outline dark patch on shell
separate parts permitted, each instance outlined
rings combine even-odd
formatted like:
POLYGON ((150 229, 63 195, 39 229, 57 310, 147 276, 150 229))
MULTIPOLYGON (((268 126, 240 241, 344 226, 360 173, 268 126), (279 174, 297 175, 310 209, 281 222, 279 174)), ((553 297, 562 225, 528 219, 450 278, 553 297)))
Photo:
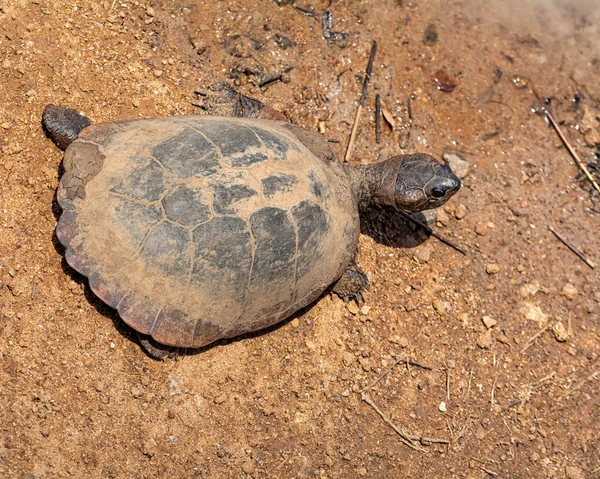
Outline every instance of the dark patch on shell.
POLYGON ((266 148, 273 152, 272 159, 277 160, 287 160, 288 151, 293 150, 291 151, 301 152, 297 145, 286 139, 275 135, 265 130, 255 127, 253 129, 263 142, 266 148))
POLYGON ((294 281, 296 248, 296 232, 286 210, 271 207, 267 207, 258 211, 251 216, 250 221, 252 232, 255 242, 255 254, 249 295, 255 289, 260 289, 266 284, 271 284, 273 288, 282 288, 279 293, 283 296, 284 288, 288 288, 288 299, 284 300, 285 306, 291 301, 294 281))
POLYGON ((240 156, 231 159, 231 163, 233 167, 247 167, 255 163, 261 162, 267 160, 269 157, 262 153, 255 153, 251 154, 244 154, 240 156))
POLYGON ((263 179, 262 178, 263 194, 268 198, 273 196, 277 193, 283 193, 292 191, 294 187, 298 182, 298 180, 294 175, 282 174, 276 174, 263 179))
POLYGON ((210 188, 214 196, 213 206, 215 213, 222 214, 235 214, 236 212, 234 207, 236 203, 248 198, 252 197, 258 194, 254 189, 244 184, 225 184, 225 182, 215 182, 210 185, 210 188))
POLYGON ((194 265, 190 281, 201 286, 210 278, 218 277, 219 281, 213 281, 213 284, 217 284, 221 293, 232 297, 236 295, 242 300, 241 296, 246 290, 252 262, 252 254, 251 239, 246 222, 240 218, 223 216, 217 217, 193 230, 194 253, 194 265))
POLYGON ((165 140, 152 149, 152 155, 168 170, 177 176, 182 178, 186 178, 194 176, 205 176, 214 173, 220 169, 219 157, 213 145, 208 141, 199 133, 190 128, 185 128, 183 131, 165 140))
POLYGON ((292 208, 292 214, 298 228, 298 245, 297 274, 299 278, 307 274, 316 263, 322 260, 322 251, 320 247, 322 242, 322 238, 327 232, 329 227, 329 223, 326 215, 319 205, 309 200, 304 200, 292 208))
POLYGON ((188 227, 192 227, 210 219, 212 215, 209 203, 210 199, 199 189, 191 189, 184 185, 180 185, 163 198, 162 202, 167 218, 175 222, 188 227))
POLYGON ((203 131, 207 136, 220 150, 223 157, 227 158, 251 148, 261 148, 262 146, 256 135, 252 130, 240 124, 228 122, 216 122, 208 128, 203 128, 203 131))
POLYGON ((310 171, 308 176, 310 183, 311 192, 319 199, 322 199, 327 196, 327 186, 321 182, 314 171, 310 171))
POLYGON ((151 161, 148 165, 133 171, 110 190, 112 192, 136 199, 150 202, 157 201, 165 190, 166 186, 165 174, 162 169, 155 161, 151 161))
POLYGON ((189 269, 191 259, 189 255, 188 248, 190 244, 190 236, 188 231, 184 228, 164 222, 160 224, 149 233, 145 244, 140 254, 149 264, 161 268, 168 276, 180 276, 182 272, 189 269))
POLYGON ((115 197, 112 201, 115 205, 114 211, 111 216, 117 224, 132 238, 132 242, 136 247, 140 246, 152 226, 156 225, 163 218, 162 211, 155 205, 145 205, 124 197, 115 197))

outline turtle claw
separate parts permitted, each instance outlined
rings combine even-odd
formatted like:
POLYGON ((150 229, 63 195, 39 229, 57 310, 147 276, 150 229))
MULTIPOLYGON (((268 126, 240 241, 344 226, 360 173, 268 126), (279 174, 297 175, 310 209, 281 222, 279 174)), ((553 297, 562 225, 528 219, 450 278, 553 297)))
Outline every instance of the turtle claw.
POLYGON ((346 303, 353 300, 357 303, 360 308, 364 303, 364 299, 363 295, 364 291, 370 291, 369 281, 365 273, 357 265, 354 260, 333 287, 332 291, 346 303))

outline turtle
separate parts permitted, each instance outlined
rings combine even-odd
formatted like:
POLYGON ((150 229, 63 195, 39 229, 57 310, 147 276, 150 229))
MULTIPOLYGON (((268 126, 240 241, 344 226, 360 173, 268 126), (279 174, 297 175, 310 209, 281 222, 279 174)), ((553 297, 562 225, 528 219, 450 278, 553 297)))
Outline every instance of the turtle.
POLYGON ((141 344, 152 358, 163 358, 175 350, 198 349, 217 341, 268 328, 314 302, 329 288, 346 301, 363 301, 363 292, 370 289, 367 277, 356 262, 360 228, 360 213, 373 205, 415 212, 442 206, 462 185, 449 166, 424 153, 398 155, 370 165, 341 164, 323 136, 285 121, 284 115, 254 99, 227 88, 211 111, 218 114, 189 115, 95 123, 73 109, 47 104, 41 119, 44 131, 64 153, 63 172, 57 191, 57 200, 62 210, 55 231, 69 265, 88 279, 90 289, 137 333, 141 344))

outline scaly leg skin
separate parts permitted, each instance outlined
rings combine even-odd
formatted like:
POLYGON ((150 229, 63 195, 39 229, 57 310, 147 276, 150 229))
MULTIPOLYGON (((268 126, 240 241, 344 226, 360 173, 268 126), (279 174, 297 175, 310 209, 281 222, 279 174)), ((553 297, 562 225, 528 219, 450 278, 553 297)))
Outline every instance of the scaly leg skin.
POLYGON ((368 279, 366 275, 357 264, 355 260, 352 260, 349 266, 332 288, 332 292, 339 296, 346 304, 353 298, 360 307, 365 302, 362 294, 365 291, 370 291, 370 287, 368 279))
POLYGON ((216 116, 250 118, 257 118, 270 120, 287 121, 283 114, 255 99, 242 94, 229 84, 225 82, 218 82, 200 94, 203 98, 202 108, 210 115, 216 116))
POLYGON ((137 332, 138 339, 142 347, 148 355, 155 359, 159 360, 163 360, 167 357, 176 358, 180 355, 181 348, 167 346, 159 343, 154 340, 151 336, 147 335, 137 332))

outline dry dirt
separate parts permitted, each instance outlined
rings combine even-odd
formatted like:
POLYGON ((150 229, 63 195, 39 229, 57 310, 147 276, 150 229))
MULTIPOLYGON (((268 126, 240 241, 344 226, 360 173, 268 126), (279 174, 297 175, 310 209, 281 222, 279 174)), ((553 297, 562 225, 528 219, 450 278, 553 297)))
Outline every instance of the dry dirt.
POLYGON ((525 77, 530 77, 550 104, 568 138, 586 163, 598 160, 600 102, 600 5, 587 2, 400 1, 163 1, 11 0, 0 3, 0 236, 0 478, 104 477, 109 478, 217 477, 590 478, 599 477, 600 288, 598 270, 591 270, 551 234, 551 225, 599 265, 599 199, 543 117, 532 109, 536 102, 525 77), (438 214, 434 229, 466 249, 466 256, 412 229, 397 213, 373 212, 367 216, 359 259, 373 287, 361 311, 325 294, 313 307, 270 331, 216 344, 198 353, 160 362, 148 358, 113 311, 94 298, 83 278, 69 269, 53 234, 59 212, 55 197, 62 155, 43 134, 39 117, 49 102, 75 107, 95 121, 201 113, 195 92, 217 80, 235 81, 241 90, 282 110, 292 122, 340 141, 336 151, 343 156, 373 39, 379 46, 353 161, 372 162, 402 151, 456 152, 468 162, 463 190, 438 214), (381 144, 375 143, 374 98, 378 92, 395 130, 383 125, 381 144), (415 440, 412 450, 376 410, 409 434, 449 440, 449 445, 415 440), (260 75, 290 68, 282 80, 259 88, 260 75), (322 13, 332 12, 332 30, 322 29, 322 13), (438 89, 434 79, 457 84, 452 92, 438 89))

